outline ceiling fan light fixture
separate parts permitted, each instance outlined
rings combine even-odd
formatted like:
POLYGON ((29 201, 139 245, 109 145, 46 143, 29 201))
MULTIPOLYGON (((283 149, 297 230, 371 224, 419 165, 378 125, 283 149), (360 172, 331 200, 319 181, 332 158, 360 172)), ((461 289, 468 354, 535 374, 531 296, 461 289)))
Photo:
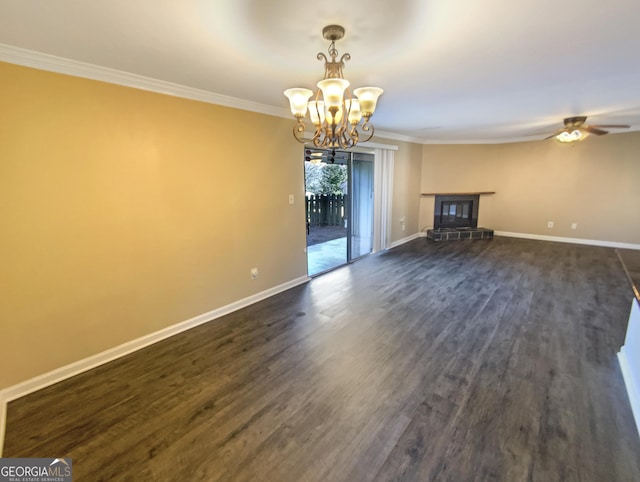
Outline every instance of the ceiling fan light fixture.
POLYGON ((317 83, 318 89, 315 94, 308 89, 301 88, 287 89, 283 94, 289 98, 291 111, 297 121, 293 131, 294 138, 302 143, 310 142, 317 148, 352 148, 359 142, 365 142, 373 138, 374 128, 370 121, 377 104, 378 97, 383 93, 383 89, 376 87, 366 87, 355 89, 352 94, 349 88, 350 82, 344 78, 342 70, 345 61, 350 59, 350 54, 344 53, 338 61, 338 51, 335 46, 335 41, 344 38, 345 29, 338 25, 329 25, 323 29, 323 37, 331 42, 328 50, 329 58, 322 52, 317 55, 318 60, 324 60, 325 70, 323 79, 317 83), (309 117, 316 129, 312 139, 304 139, 305 129, 304 119, 308 109, 309 117), (312 95, 314 100, 309 101, 312 95))
POLYGON ((587 137, 581 130, 577 129, 571 130, 566 130, 562 132, 555 137, 559 142, 564 143, 570 143, 580 141, 587 137))
POLYGON ((577 116, 573 117, 564 118, 564 127, 544 139, 549 139, 553 138, 562 143, 570 143, 583 140, 590 135, 602 136, 609 133, 610 132, 602 128, 614 128, 616 129, 630 128, 630 125, 622 124, 611 124, 589 125, 585 124, 587 117, 585 116, 577 116))

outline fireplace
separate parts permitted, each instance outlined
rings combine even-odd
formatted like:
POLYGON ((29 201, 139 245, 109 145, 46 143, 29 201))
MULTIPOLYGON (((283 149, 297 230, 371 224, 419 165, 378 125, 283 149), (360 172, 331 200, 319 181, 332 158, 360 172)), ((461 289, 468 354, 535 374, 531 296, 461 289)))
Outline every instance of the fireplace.
POLYGON ((493 239, 494 230, 478 227, 479 200, 481 194, 495 194, 491 192, 481 192, 479 193, 437 193, 423 194, 427 196, 435 196, 433 229, 427 230, 427 238, 435 241, 472 239, 493 239))
POLYGON ((436 195, 434 209, 434 229, 451 228, 476 228, 478 219, 479 195, 436 195))

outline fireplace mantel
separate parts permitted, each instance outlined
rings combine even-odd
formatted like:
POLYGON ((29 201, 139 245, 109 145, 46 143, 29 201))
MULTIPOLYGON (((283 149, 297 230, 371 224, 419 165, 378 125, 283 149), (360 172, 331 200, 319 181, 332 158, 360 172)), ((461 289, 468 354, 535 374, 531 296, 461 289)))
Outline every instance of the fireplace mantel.
POLYGON ((495 194, 495 191, 484 191, 482 192, 441 192, 425 193, 421 193, 421 196, 433 196, 437 195, 442 196, 446 196, 469 195, 488 195, 495 194))

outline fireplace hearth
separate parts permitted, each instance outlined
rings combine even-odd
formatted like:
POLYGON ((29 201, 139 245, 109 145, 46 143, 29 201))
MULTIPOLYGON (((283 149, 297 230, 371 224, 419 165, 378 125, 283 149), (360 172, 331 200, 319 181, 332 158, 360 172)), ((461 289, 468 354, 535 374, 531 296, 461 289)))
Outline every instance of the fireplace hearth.
POLYGON ((478 217, 480 193, 465 193, 463 194, 435 194, 434 215, 433 229, 427 230, 427 238, 436 241, 452 240, 475 239, 493 239, 494 230, 478 227, 478 217))
POLYGON ((449 228, 431 229, 427 230, 427 238, 436 241, 462 240, 469 239, 493 239, 494 231, 490 229, 479 227, 481 228, 449 228))

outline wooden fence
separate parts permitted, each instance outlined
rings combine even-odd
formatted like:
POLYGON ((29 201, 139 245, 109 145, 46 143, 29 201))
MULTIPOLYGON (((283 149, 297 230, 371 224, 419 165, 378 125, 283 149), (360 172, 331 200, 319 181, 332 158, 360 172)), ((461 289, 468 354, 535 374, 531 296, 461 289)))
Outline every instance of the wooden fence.
POLYGON ((345 195, 340 194, 338 195, 310 195, 306 197, 306 216, 309 226, 344 226, 344 221, 346 214, 346 209, 345 205, 346 199, 345 195))

